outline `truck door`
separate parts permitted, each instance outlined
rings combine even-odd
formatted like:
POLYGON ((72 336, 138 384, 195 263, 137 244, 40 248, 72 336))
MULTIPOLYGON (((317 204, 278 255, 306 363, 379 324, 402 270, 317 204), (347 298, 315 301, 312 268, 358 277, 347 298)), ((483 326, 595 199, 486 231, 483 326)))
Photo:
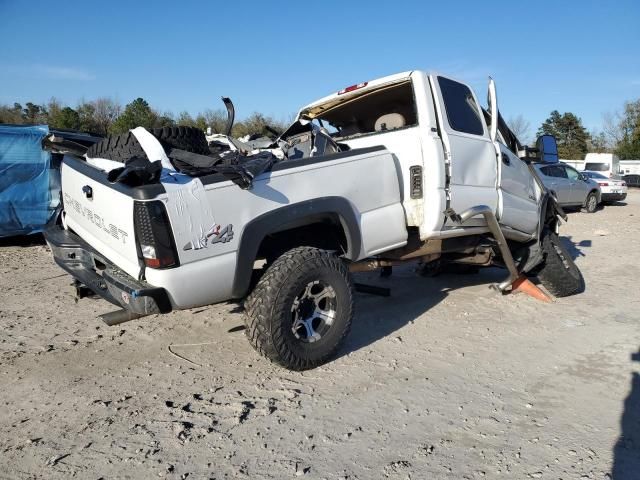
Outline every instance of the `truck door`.
MULTIPOLYGON (((498 205, 496 152, 483 118, 477 99, 469 87, 451 79, 438 75, 429 75, 430 80, 437 98, 435 102, 441 134, 443 138, 449 178, 449 206, 459 213, 471 207, 479 205, 488 205, 496 214, 498 205)), ((466 225, 485 225, 484 219, 469 220, 466 225)))
POLYGON ((498 125, 499 113, 496 88, 494 80, 490 78, 489 85, 488 105, 491 118, 490 135, 496 149, 498 174, 498 190, 499 202, 497 215, 499 223, 523 232, 532 233, 536 231, 538 220, 538 199, 535 180, 528 167, 502 140, 498 132, 498 125))
POLYGON ((499 150, 498 164, 499 174, 499 198, 498 219, 500 223, 527 233, 535 233, 538 222, 538 205, 535 181, 527 165, 505 145, 499 141, 496 146, 499 150))

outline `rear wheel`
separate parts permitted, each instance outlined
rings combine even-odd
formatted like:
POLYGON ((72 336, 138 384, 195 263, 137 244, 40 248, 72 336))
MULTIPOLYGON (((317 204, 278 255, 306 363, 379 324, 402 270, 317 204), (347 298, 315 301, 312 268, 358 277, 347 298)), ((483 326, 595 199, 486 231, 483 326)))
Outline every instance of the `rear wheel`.
POLYGON ((586 201, 585 202, 585 209, 587 213, 594 213, 597 209, 598 203, 597 196, 595 192, 591 192, 587 197, 586 201))
POLYGON ((335 354, 349 331, 353 315, 353 288, 348 270, 340 258, 328 251, 310 247, 299 247, 288 251, 274 261, 269 267, 245 302, 245 317, 246 333, 251 344, 259 353, 275 363, 292 370, 305 370, 323 364, 335 354))
POLYGON ((554 233, 547 230, 543 233, 542 244, 542 248, 544 259, 542 266, 537 269, 537 275, 540 281, 550 293, 557 297, 563 297, 573 295, 584 291, 585 286, 584 279, 580 271, 569 254, 561 243, 559 237, 554 233))

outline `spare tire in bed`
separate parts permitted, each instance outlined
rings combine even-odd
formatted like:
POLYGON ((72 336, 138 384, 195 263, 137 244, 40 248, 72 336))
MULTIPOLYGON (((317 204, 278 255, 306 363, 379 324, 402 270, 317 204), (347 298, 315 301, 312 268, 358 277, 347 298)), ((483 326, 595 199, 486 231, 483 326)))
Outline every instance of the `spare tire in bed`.
MULTIPOLYGON (((203 131, 193 127, 179 126, 177 127, 166 127, 149 129, 150 133, 159 140, 166 151, 172 148, 176 148, 203 155, 211 153, 203 131)), ((109 136, 89 148, 86 153, 87 157, 109 159, 114 161, 123 162, 133 157, 146 158, 146 154, 134 135, 130 131, 122 134, 109 136)))
POLYGON ((175 148, 206 156, 210 153, 209 146, 203 131, 194 127, 179 126, 177 127, 171 127, 155 128, 149 131, 164 145, 165 149, 175 148))

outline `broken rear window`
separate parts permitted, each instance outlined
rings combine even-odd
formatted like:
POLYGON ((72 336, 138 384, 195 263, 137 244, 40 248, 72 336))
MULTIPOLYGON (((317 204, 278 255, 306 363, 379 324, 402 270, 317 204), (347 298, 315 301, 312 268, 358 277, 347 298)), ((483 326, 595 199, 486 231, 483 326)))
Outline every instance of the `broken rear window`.
POLYGON ((390 85, 364 94, 344 103, 338 105, 324 112, 317 117, 321 126, 327 128, 331 135, 337 137, 350 137, 356 135, 388 131, 417 125, 417 118, 415 102, 411 82, 407 81, 400 84, 390 85))

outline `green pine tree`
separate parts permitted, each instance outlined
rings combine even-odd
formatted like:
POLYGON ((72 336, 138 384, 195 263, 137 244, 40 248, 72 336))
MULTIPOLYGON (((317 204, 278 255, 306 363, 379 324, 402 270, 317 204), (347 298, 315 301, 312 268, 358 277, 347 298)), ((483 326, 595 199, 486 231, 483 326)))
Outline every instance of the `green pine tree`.
POLYGON ((57 110, 54 113, 49 115, 49 126, 53 128, 79 130, 81 125, 80 117, 77 111, 69 107, 65 107, 57 110))
POLYGON ((157 119, 157 114, 153 112, 148 103, 142 98, 137 98, 126 106, 124 111, 115 121, 111 127, 111 133, 118 134, 140 126, 147 128, 153 128, 157 119))
POLYGON ((635 101, 627 102, 619 125, 620 135, 620 140, 616 148, 616 154, 622 159, 640 159, 640 99, 635 101))
POLYGON ((581 119, 569 111, 561 114, 556 110, 551 112, 550 117, 545 120, 538 131, 538 135, 549 134, 555 136, 558 146, 559 157, 563 159, 570 159, 583 160, 588 150, 589 134, 582 124, 581 119))

